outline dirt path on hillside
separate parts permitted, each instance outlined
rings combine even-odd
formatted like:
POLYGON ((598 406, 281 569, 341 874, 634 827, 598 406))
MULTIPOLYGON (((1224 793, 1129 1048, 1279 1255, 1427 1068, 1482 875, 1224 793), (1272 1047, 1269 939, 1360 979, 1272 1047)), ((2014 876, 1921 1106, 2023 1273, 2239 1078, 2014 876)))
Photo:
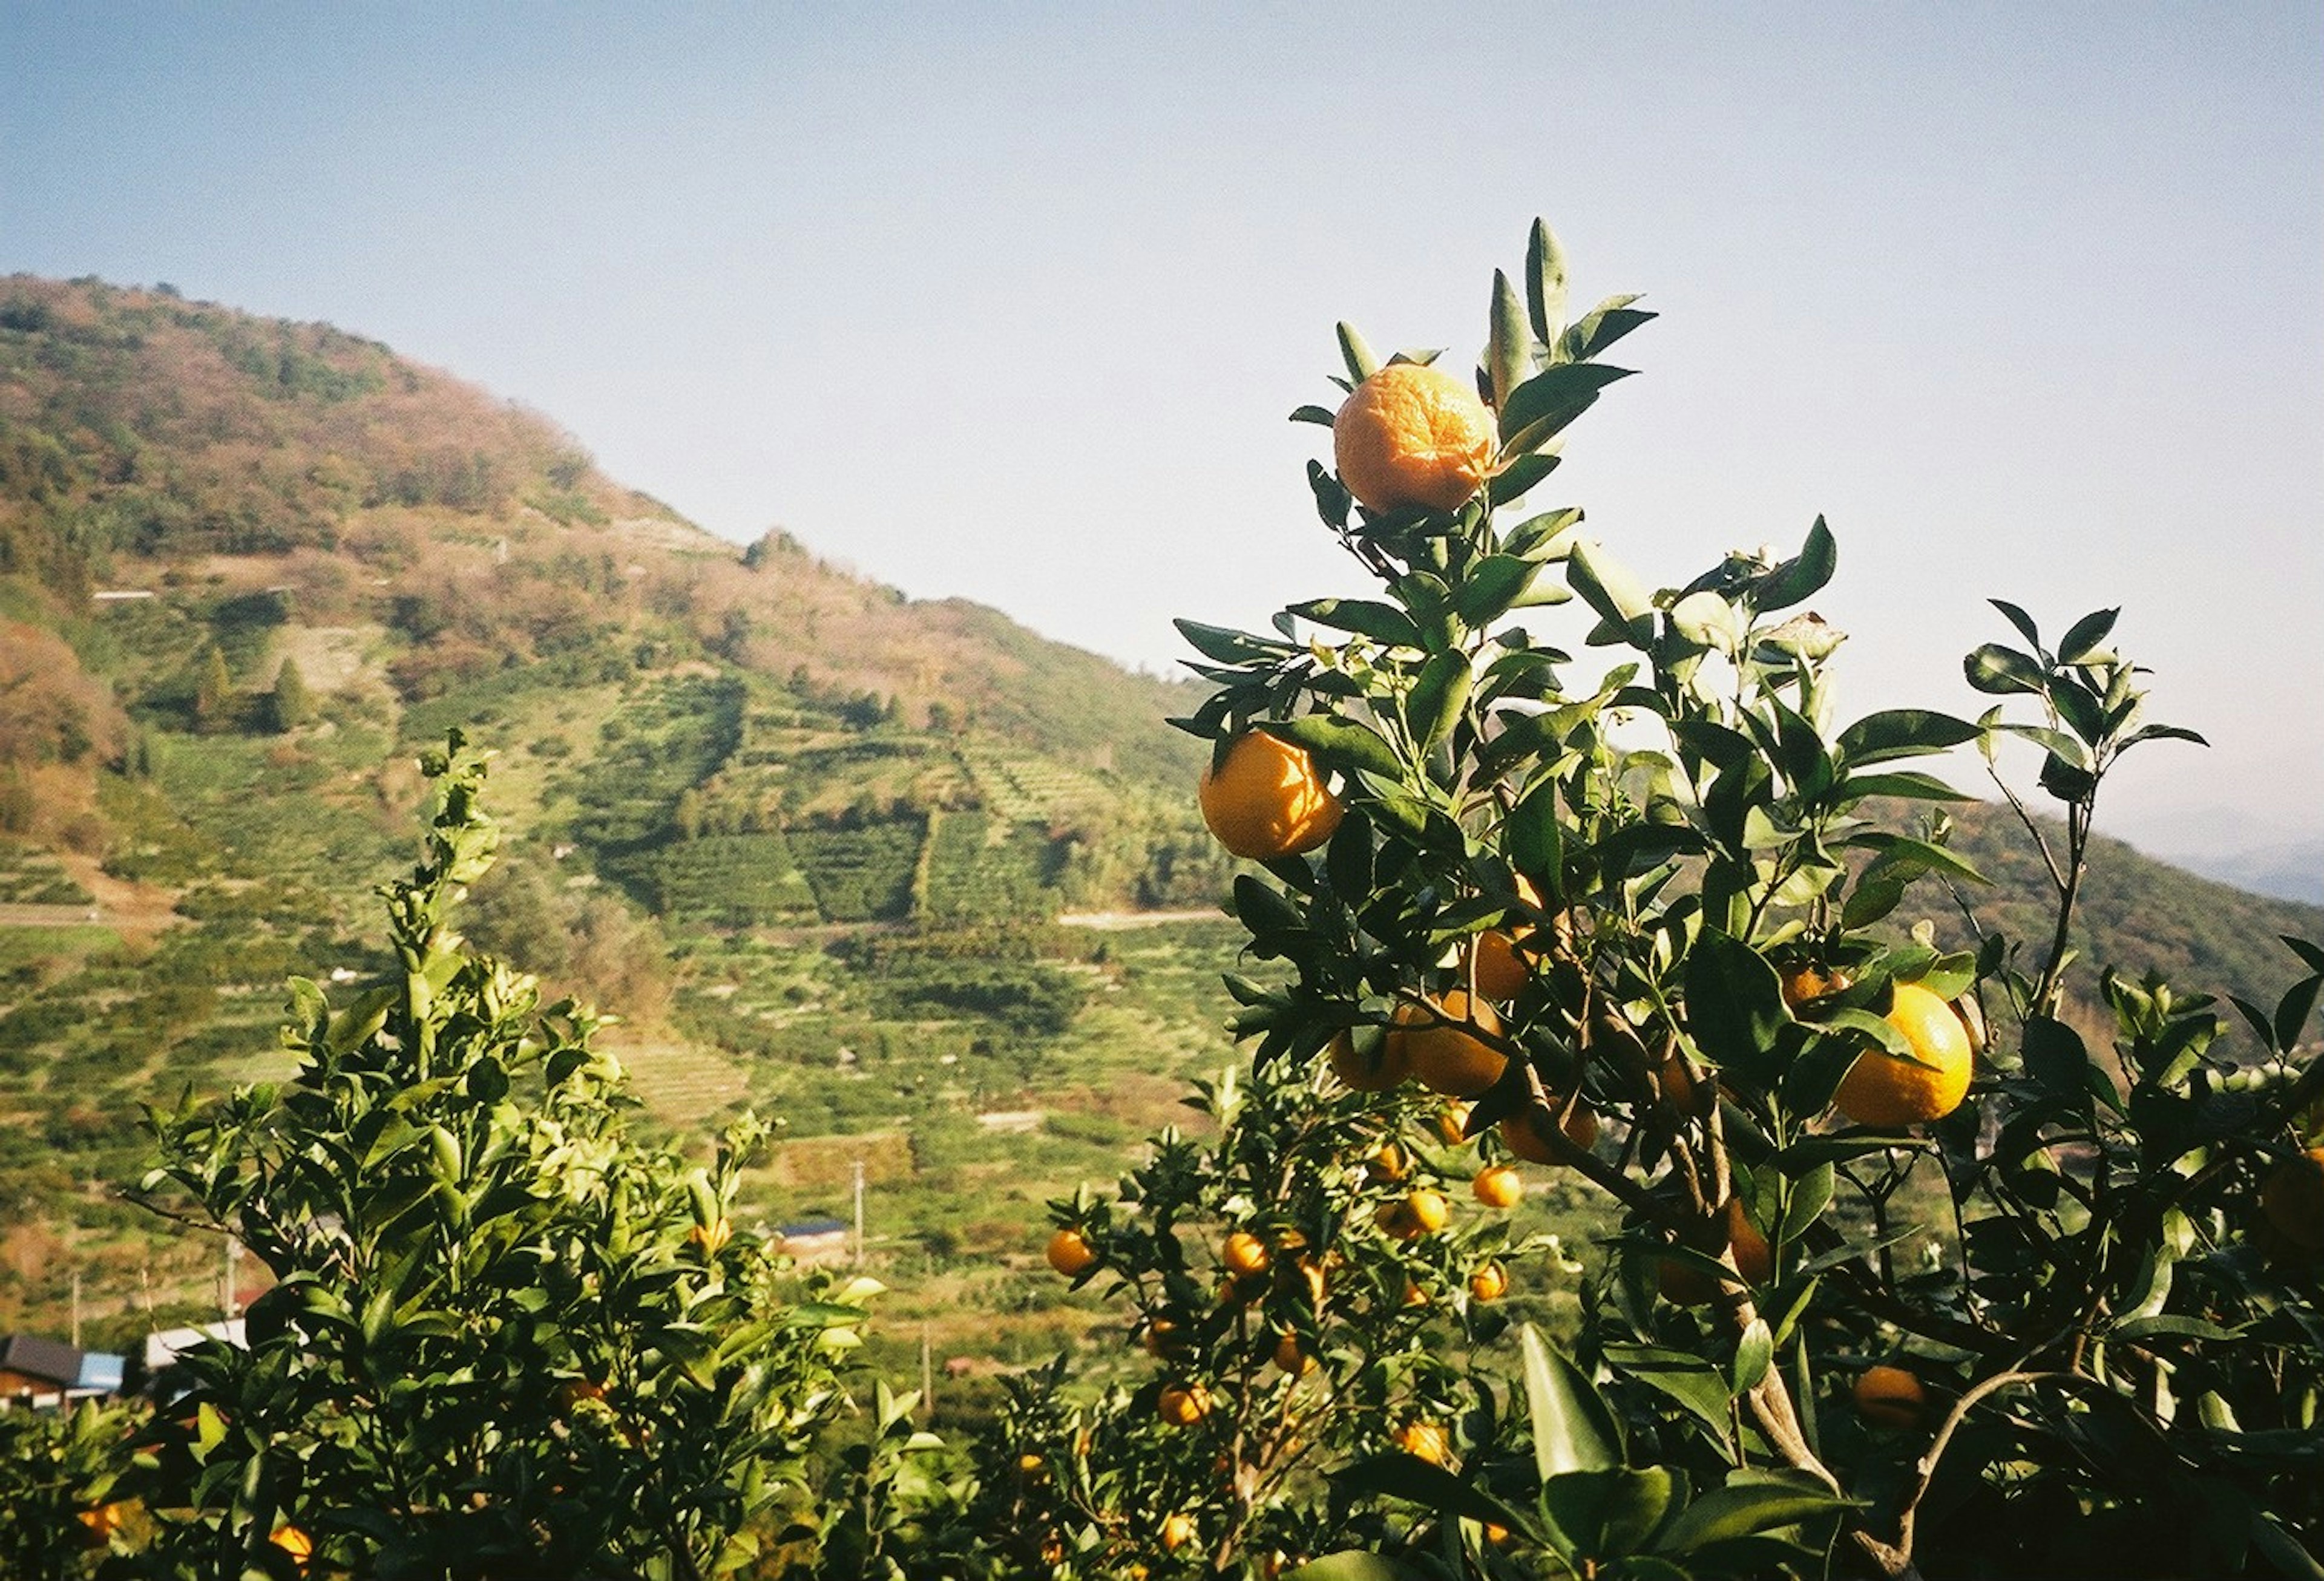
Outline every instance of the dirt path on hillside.
POLYGON ((1215 908, 1208 909, 1122 911, 1060 914, 1056 919, 1058 925, 1104 931, 1119 931, 1190 922, 1213 922, 1225 920, 1225 914, 1215 908))
POLYGON ((68 876, 93 897, 94 905, 0 905, 0 927, 67 927, 93 925, 109 927, 134 944, 150 945, 162 930, 185 921, 173 911, 174 893, 159 886, 124 881, 104 872, 96 858, 60 851, 56 859, 68 876))

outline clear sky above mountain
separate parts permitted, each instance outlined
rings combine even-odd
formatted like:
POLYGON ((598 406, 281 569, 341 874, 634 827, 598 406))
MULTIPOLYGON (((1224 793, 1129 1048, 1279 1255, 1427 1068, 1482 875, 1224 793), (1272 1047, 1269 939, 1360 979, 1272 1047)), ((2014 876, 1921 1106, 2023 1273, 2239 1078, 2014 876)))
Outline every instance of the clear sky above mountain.
POLYGON ((1840 535, 1842 573, 1819 608, 1852 634, 1851 702, 1973 709, 1958 656, 2007 630, 1980 600, 2008 596, 2058 630, 2090 608, 2122 603, 2121 645, 2156 667, 2158 712, 2209 734, 2214 750, 2157 746, 2125 770, 2115 828, 2166 851, 2248 817, 2254 839, 2324 832, 2324 13, 2312 5, 1956 6, 988 6, 32 5, 0 6, 0 271, 100 276, 364 332, 556 417, 619 475, 737 539, 774 525, 916 595, 979 598, 1050 634, 1157 668, 1178 657, 1171 614, 1248 625, 1290 599, 1353 590, 1358 576, 1314 523, 1302 470, 1325 436, 1283 421, 1296 403, 1333 400, 1332 322, 1351 317, 1379 345, 1479 347, 1491 268, 1516 265, 1536 212, 1560 229, 1585 297, 1641 290, 1664 315, 1615 359, 1642 369, 1578 427, 1545 502, 1585 504, 1599 534, 1654 581, 1683 580, 1732 544, 1793 543, 1820 511, 1840 535))

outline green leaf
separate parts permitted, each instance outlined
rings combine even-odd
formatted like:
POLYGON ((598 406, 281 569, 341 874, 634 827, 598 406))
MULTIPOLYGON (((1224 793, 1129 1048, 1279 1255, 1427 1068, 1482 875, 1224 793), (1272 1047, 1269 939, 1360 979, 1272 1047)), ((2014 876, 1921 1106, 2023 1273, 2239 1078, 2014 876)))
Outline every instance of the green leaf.
POLYGON ((1489 556, 1478 562, 1454 593, 1454 611, 1465 624, 1480 630, 1504 616, 1543 569, 1536 562, 1507 554, 1489 556))
POLYGON ((1290 421, 1314 424, 1329 428, 1335 425, 1336 415, 1332 409, 1312 404, 1303 404, 1290 414, 1290 421))
POLYGON ((1342 1489, 1354 1492, 1382 1494, 1475 1520, 1500 1524, 1533 1535, 1538 1524, 1480 1487, 1432 1462, 1398 1450, 1357 1461, 1334 1475, 1332 1480, 1342 1489))
POLYGON ((1430 1581, 1427 1573, 1386 1556, 1354 1550, 1345 1550, 1310 1561, 1284 1575, 1283 1581, 1430 1581))
POLYGON ((2273 1023, 2275 1036, 2274 1048, 2289 1051, 2299 1043, 2318 1001, 2320 990, 2324 990, 2324 977, 2312 976, 2294 984, 2278 1001, 2273 1023))
POLYGON ((2281 1525, 2275 1516, 2255 1508, 2251 1514, 2248 1530, 2251 1545, 2278 1571, 2292 1581, 2324 1581, 2324 1564, 2319 1564, 2316 1557, 2281 1525))
POLYGON ((1622 1464, 1621 1439, 1612 1412, 1588 1378, 1563 1354, 1548 1346, 1529 1322, 1520 1329, 1521 1350, 1537 1472, 1544 1481, 1570 1472, 1609 1470, 1622 1464))
POLYGON ((1364 771, 1392 780, 1401 780, 1405 768, 1389 744, 1370 727, 1328 714, 1311 714, 1286 721, 1259 722, 1259 729, 1304 749, 1327 768, 1348 773, 1364 771))
POLYGON ((1836 541, 1820 515, 1811 527, 1800 555, 1775 566, 1755 584, 1753 602, 1761 611, 1779 611, 1804 602, 1829 583, 1836 568, 1836 541))
POLYGON ((1513 456, 1504 456, 1490 478, 1488 492, 1490 502, 1497 507, 1506 505, 1522 497, 1546 478, 1559 464, 1559 457, 1553 452, 1536 451, 1513 456))
POLYGON ((1529 234, 1526 273, 1528 313, 1534 336, 1545 345, 1556 345, 1563 332, 1567 287, 1567 268, 1563 250, 1551 229, 1537 217, 1529 234))
POLYGON ((1599 363, 1560 363, 1543 370, 1512 391, 1500 409, 1499 432, 1505 451, 1520 454, 1540 448, 1588 409, 1606 387, 1635 372, 1599 363))
POLYGON ((1208 657, 1222 664, 1235 665, 1256 659, 1273 658, 1293 650, 1286 644, 1263 639, 1235 630, 1179 618, 1172 622, 1189 644, 1208 657))
POLYGON ((2200 1318, 2168 1314, 2132 1318, 2116 1324, 2107 1332, 2112 1339, 2125 1343, 2158 1337, 2179 1337, 2218 1343, 2239 1339, 2241 1332, 2200 1318))
POLYGON ((1554 902, 1561 895, 1563 850, 1557 784, 1545 778, 1524 797, 1505 819, 1503 826, 1503 852, 1517 872, 1533 878, 1543 887, 1545 898, 1554 902))
POLYGON ((1989 598, 1988 602, 2007 618, 2027 643, 2046 658, 2046 654, 2043 648, 2035 624, 2030 616, 2020 607, 2007 601, 1989 598))
POLYGON ((1649 593, 1628 569, 1592 543, 1576 542, 1567 562, 1567 577, 1572 588, 1610 625, 1619 630, 1632 646, 1643 648, 1653 639, 1654 608, 1649 593))
POLYGON ((2094 611, 2075 623, 2061 641, 2057 656, 2059 663, 2070 665, 2080 663, 2101 644, 2114 626, 2120 612, 2119 608, 2094 611))
POLYGON ((1849 837, 1840 842, 1845 847, 1876 851, 1875 862, 1868 867, 1867 874, 1895 869, 1943 872, 1969 882, 1987 886, 1991 881, 1964 859, 1942 846, 1910 837, 1870 830, 1849 837))
POLYGON ((1369 637, 1393 647, 1421 648, 1426 647, 1419 629, 1403 609, 1379 601, 1351 599, 1322 598, 1289 606, 1292 614, 1328 627, 1369 637))
POLYGON ((1538 563, 1562 561, 1571 547, 1571 535, 1584 519, 1582 510, 1569 507, 1534 515, 1509 530, 1503 539, 1503 553, 1538 563))
POLYGON ((1730 1393, 1738 1396, 1757 1386, 1765 1377, 1773 1360, 1774 1351, 1773 1335, 1764 1319, 1755 1317, 1740 1337, 1728 1377, 1730 1393))
POLYGON ((1467 656, 1456 650, 1438 653, 1426 662, 1406 701, 1406 726, 1422 754, 1432 753, 1448 739, 1461 718, 1473 683, 1473 674, 1467 656))
MULTIPOLYGON (((1729 1410, 1730 1398, 1724 1377, 1711 1361, 1692 1353, 1644 1346, 1609 1344, 1604 1348, 1608 1364, 1618 1374, 1663 1393, 1706 1424, 1715 1439, 1724 1445, 1732 1429, 1729 1410)), ((1724 1267, 1716 1264, 1698 1271, 1716 1279, 1726 1277, 1724 1267)))
POLYGON ((2088 1109, 2091 1100, 2089 1086, 2091 1062, 2083 1040, 2070 1025, 2047 1016, 2034 1016, 2025 1024, 2022 1048, 2027 1071, 2045 1092, 2079 1110, 2088 1109))
POLYGON ((1886 774, 1850 775, 1833 791, 1834 801, 1849 803, 1875 797, 1944 802, 1975 802, 1980 798, 1960 791, 1930 775, 1911 771, 1901 771, 1886 774))
POLYGON ((1687 1028, 1712 1062, 1747 1072, 1764 1071, 1777 1034, 1791 1019, 1783 1003, 1780 979, 1773 966, 1752 947, 1715 928, 1705 928, 1687 959, 1684 972, 1687 1028))
POLYGON ((1831 1201, 1835 1189, 1835 1169, 1829 1161, 1813 1164, 1800 1173, 1794 1181, 1775 1238, 1780 1243, 1794 1243, 1803 1238, 1831 1201))
POLYGON ((1984 733, 1978 725, 1932 710, 1883 710, 1858 720, 1843 730, 1837 744, 1838 755, 1851 768, 1895 758, 1932 754, 1975 740, 1984 733))
POLYGON ((1505 272, 1496 269, 1489 317, 1488 371, 1495 407, 1501 406, 1531 367, 1533 347, 1527 330, 1526 309, 1505 272))
POLYGON ((1278 891, 1250 873, 1237 874, 1232 887, 1233 900, 1238 915, 1255 940, 1304 927, 1304 919, 1296 907, 1278 891))
POLYGON ((2043 693, 2047 677, 2035 659, 2000 645, 1988 643, 1972 651, 1964 661, 1964 671, 1969 685, 1979 692, 1997 695, 2043 693))
POLYGON ((1684 1554, 1714 1542, 1753 1535, 1852 1508, 1851 1502, 1837 1497, 1803 1472, 1736 1473, 1727 1486, 1708 1492, 1690 1504, 1667 1528, 1656 1550, 1666 1554, 1684 1554))
POLYGON ((1682 1476, 1660 1466, 1634 1469, 1625 1468, 1567 1473, 1545 1481, 1541 1494, 1542 1507, 1554 1527, 1577 1558, 1613 1560, 1625 1557, 1646 1542, 1661 1524, 1674 1499, 1683 1492, 1682 1476))
POLYGON ((1610 297, 1566 330, 1557 348, 1557 361, 1580 362, 1590 360, 1659 315, 1651 311, 1632 309, 1628 305, 1639 299, 1636 294, 1610 297))
POLYGON ((1351 379, 1359 383, 1370 377, 1380 366, 1379 360, 1360 334, 1350 324, 1343 321, 1334 326, 1340 348, 1351 379))

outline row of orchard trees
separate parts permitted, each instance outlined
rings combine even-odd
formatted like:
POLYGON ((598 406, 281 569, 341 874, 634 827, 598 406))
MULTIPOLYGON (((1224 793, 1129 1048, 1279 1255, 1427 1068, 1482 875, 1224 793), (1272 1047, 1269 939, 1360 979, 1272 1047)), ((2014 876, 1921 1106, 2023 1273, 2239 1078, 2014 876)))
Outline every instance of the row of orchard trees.
POLYGON ((1310 471, 1320 514, 1376 585, 1292 607, 1268 634, 1185 625, 1217 692, 1185 724, 1218 745, 1201 800, 1225 844, 1260 865, 1233 887, 1254 974, 1227 981, 1255 1060, 1195 1091, 1201 1134, 1165 1133, 1114 1191, 1055 1204, 1049 1262, 1117 1302, 1143 1361, 1084 1382, 1059 1364, 1019 1377, 993 1434, 945 1460, 910 1427, 910 1402, 848 1373, 872 1288, 798 1286, 728 1212, 752 1126, 701 1163, 637 1144, 589 1021, 465 946, 451 907, 492 859, 481 760, 457 741, 426 766, 438 788, 422 863, 384 891, 399 975, 339 1007, 294 984, 295 1080, 156 1116, 155 1206, 240 1235, 280 1282, 250 1314, 248 1348, 197 1352, 185 1393, 157 1411, 1 1418, 0 1566, 12 1575, 502 1576, 1295 1576, 1313 1581, 1537 1576, 2322 1573, 2324 1068, 2294 1054, 2324 984, 2324 950, 2276 1005, 2232 1007, 2249 1041, 2231 1059, 2218 1006, 2107 975, 2114 1046, 2092 1051, 2061 1016, 2096 794, 2122 751, 2159 736, 2102 612, 2052 643, 2006 604, 2023 645, 1978 648, 1969 679, 2001 701, 1979 722, 1910 710, 1839 721, 1828 668, 1840 637, 1803 608, 1833 572, 1835 542, 1820 522, 1791 559, 1734 555, 1685 585, 1649 591, 1563 510, 1507 518, 1554 467, 1564 431, 1621 372, 1597 359, 1648 317, 1622 298, 1566 323, 1563 257, 1538 226, 1520 287, 1496 280, 1488 354, 1472 383, 1410 357, 1382 364, 1345 328, 1346 404, 1297 414, 1334 427, 1335 467, 1310 471), (1943 842, 1949 788, 1912 760, 2006 736, 2032 741, 2063 832, 2021 808, 2058 891, 2055 931, 1946 953, 1928 928, 1890 925, 1905 896, 1978 881, 1943 842), (1520 1162, 1588 1190, 1609 1229, 1585 1245, 1519 1231, 1520 1162), (1505 1317, 1508 1292, 1558 1283, 1578 1298, 1553 1340, 1505 1317), (1599 674, 1521 624, 1545 618, 1612 659, 1599 674))

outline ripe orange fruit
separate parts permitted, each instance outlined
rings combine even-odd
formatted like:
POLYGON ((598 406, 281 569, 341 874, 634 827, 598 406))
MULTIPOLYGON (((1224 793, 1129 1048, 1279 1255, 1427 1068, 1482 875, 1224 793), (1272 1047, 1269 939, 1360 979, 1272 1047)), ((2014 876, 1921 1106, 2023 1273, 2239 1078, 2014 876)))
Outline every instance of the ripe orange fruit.
POLYGON ((1172 1425, 1183 1427, 1192 1426, 1206 1416, 1210 1408, 1209 1395, 1202 1384, 1171 1385, 1165 1388, 1157 1398, 1157 1409, 1162 1420, 1172 1425))
POLYGON ((1489 1004, 1472 1000, 1467 991, 1454 988, 1432 1004, 1399 1004, 1391 1019, 1397 1025, 1415 1030, 1391 1031, 1387 1039, 1391 1049, 1399 1049, 1411 1072, 1433 1090, 1452 1097, 1474 1098, 1494 1085, 1506 1065, 1506 1057, 1467 1029, 1471 1025, 1496 1036, 1503 1029, 1500 1018, 1489 1004), (1440 1017, 1455 1025, 1439 1025, 1440 1017))
POLYGON ((1472 1192, 1479 1201, 1491 1208, 1505 1209, 1514 1207, 1523 1197, 1524 1186, 1521 1175, 1511 1166, 1501 1164, 1489 1166, 1477 1173, 1472 1181, 1472 1192))
POLYGON ((1443 1429, 1432 1422, 1416 1420, 1404 1425, 1393 1435, 1396 1447, 1409 1455, 1441 1466, 1446 1464, 1450 1457, 1449 1441, 1443 1429))
POLYGON ((1232 742, 1216 775, 1205 768, 1198 787, 1198 799, 1206 825, 1232 854, 1251 859, 1268 860, 1312 850, 1330 839, 1342 817, 1343 805, 1326 787, 1306 751, 1259 731, 1250 731, 1232 742))
POLYGON ((2278 1165, 2264 1182, 2260 1200, 2263 1213, 2273 1227, 2293 1245, 2310 1251, 2324 1250, 2324 1147, 2318 1147, 2278 1165))
POLYGON ((82 1535, 85 1546, 99 1549, 108 1547, 113 1536, 126 1524, 132 1512, 140 1507, 140 1500, 106 1502, 92 1508, 77 1512, 76 1519, 85 1530, 82 1535))
POLYGON ((1853 979, 1840 968, 1827 968, 1817 963, 1797 962, 1784 968, 1780 974, 1781 991, 1785 1006, 1795 1010, 1812 1000, 1841 990, 1852 985, 1853 979))
POLYGON ((1853 1387, 1853 1398, 1859 1413, 1869 1422, 1889 1428, 1910 1429, 1921 1424, 1927 1402, 1925 1392, 1918 1378, 1907 1369, 1883 1364, 1868 1367, 1858 1376, 1853 1387))
POLYGON ((1279 1337, 1272 1351, 1271 1361, 1277 1368, 1295 1378, 1301 1376, 1312 1370, 1315 1365, 1314 1359, 1304 1352, 1296 1333, 1286 1332, 1279 1337))
POLYGON ((1329 1275, 1325 1267, 1313 1257, 1304 1255, 1298 1259, 1297 1267, 1308 1296, 1310 1305, 1320 1309, 1323 1304, 1328 1291, 1329 1275))
POLYGON ((1391 1139, 1383 1141, 1365 1161, 1364 1168, 1367 1177, 1374 1181, 1384 1183, 1402 1179, 1407 1172, 1408 1163, 1399 1144, 1391 1139))
POLYGON ((1450 513, 1469 500, 1489 476, 1497 443, 1496 419, 1471 387, 1452 375, 1423 364, 1405 363, 1384 366, 1358 386, 1338 410, 1333 425, 1335 461, 1342 482, 1360 504, 1376 512, 1414 506, 1450 513))
POLYGON ((1355 1091, 1376 1092, 1390 1090, 1400 1085, 1410 1074, 1408 1063, 1399 1044, 1392 1038, 1384 1039, 1377 1065, 1369 1064, 1357 1050, 1351 1034, 1343 1031, 1328 1045, 1327 1057, 1333 1072, 1342 1083, 1355 1091))
POLYGON ((286 1552, 295 1560, 300 1570, 304 1571, 313 1553, 313 1544, 310 1537, 295 1525, 286 1524, 274 1530, 270 1538, 271 1542, 286 1552))
MULTIPOLYGON (((1752 1286, 1765 1285, 1773 1275, 1772 1253, 1768 1242, 1753 1223, 1739 1199, 1729 1198, 1724 1214, 1723 1235, 1706 1233, 1693 1248, 1714 1257, 1731 1247, 1741 1281, 1752 1286)), ((1717 1295, 1717 1284, 1708 1274, 1691 1266, 1666 1260, 1657 1264, 1657 1285, 1664 1298, 1682 1306, 1709 1303, 1717 1295)))
MULTIPOLYGON (((1500 1122, 1499 1130, 1503 1143, 1517 1158, 1540 1164, 1553 1164, 1563 1162, 1550 1144, 1544 1127, 1546 1119, 1530 1108, 1513 1112, 1500 1122)), ((1586 1103, 1578 1104, 1563 1127, 1565 1136, 1583 1151, 1595 1145, 1600 1126, 1595 1113, 1586 1103)), ((1554 1106, 1562 1108, 1563 1099, 1554 1093, 1549 1099, 1554 1106)))
POLYGON ((1425 1307, 1433 1303, 1431 1296, 1417 1282, 1407 1277, 1402 1299, 1402 1306, 1407 1309, 1425 1307))
POLYGON ((1531 966, 1509 934, 1496 929, 1479 934, 1470 947, 1464 967, 1480 997, 1504 1002, 1518 996, 1531 978, 1531 966))
POLYGON ((1254 1275, 1264 1272, 1269 1264, 1270 1254, 1265 1242, 1249 1232, 1236 1231, 1226 1237, 1222 1255, 1224 1264, 1235 1273, 1240 1275, 1254 1275))
POLYGON ((1662 1062, 1657 1074, 1661 1096, 1683 1114, 1694 1111, 1698 1086, 1684 1055, 1674 1048, 1662 1062))
POLYGON ((1150 1355, 1159 1359, 1167 1359, 1185 1354, 1186 1344, 1180 1323, 1169 1319, 1158 1317, 1148 1325, 1140 1337, 1140 1345, 1150 1355))
POLYGON ((1450 1204, 1442 1193, 1425 1188, 1413 1191, 1403 1203, 1404 1221, 1410 1235, 1429 1234, 1441 1230, 1449 1222, 1450 1204))
POLYGON ((1472 1108, 1469 1102, 1457 1100, 1447 1105, 1439 1113, 1434 1123, 1439 1135, 1449 1147, 1462 1145, 1470 1140, 1466 1134, 1466 1125, 1472 1108))
MULTIPOLYGON (((1504 1001, 1517 997, 1530 979, 1536 956, 1527 943, 1537 930, 1528 923, 1503 930, 1490 930, 1478 935, 1467 945, 1462 962, 1464 974, 1483 998, 1504 1001)), ((1519 875, 1515 886, 1525 903, 1538 908, 1541 903, 1540 890, 1530 879, 1519 875)))
POLYGON ((1055 1233, 1047 1243, 1046 1253, 1047 1260, 1056 1273, 1069 1278, 1076 1277, 1098 1261, 1097 1255, 1079 1231, 1062 1227, 1055 1233))
POLYGON ((1174 1551, 1194 1541, 1197 1534, 1196 1523, 1190 1515, 1181 1512, 1169 1514, 1161 1524, 1160 1540, 1166 1550, 1174 1551))
POLYGON ((1916 983, 1895 983, 1892 1008, 1886 1019, 1902 1033, 1921 1064, 1899 1059, 1877 1047, 1867 1050, 1851 1067, 1834 1097, 1835 1105, 1854 1124, 1875 1126, 1903 1126, 1937 1119, 1951 1112, 1965 1098, 1973 1062, 1966 1029, 1948 1001, 1916 983))
POLYGON ((1471 1300, 1480 1302, 1489 1302, 1500 1299, 1508 1291, 1510 1282, 1506 1270, 1498 1264, 1486 1264, 1471 1273, 1468 1283, 1471 1300))
POLYGON ((606 1391, 602 1384, 589 1379, 568 1379, 558 1385, 553 1396, 560 1415, 567 1414, 584 1402, 603 1402, 606 1396, 606 1391))

